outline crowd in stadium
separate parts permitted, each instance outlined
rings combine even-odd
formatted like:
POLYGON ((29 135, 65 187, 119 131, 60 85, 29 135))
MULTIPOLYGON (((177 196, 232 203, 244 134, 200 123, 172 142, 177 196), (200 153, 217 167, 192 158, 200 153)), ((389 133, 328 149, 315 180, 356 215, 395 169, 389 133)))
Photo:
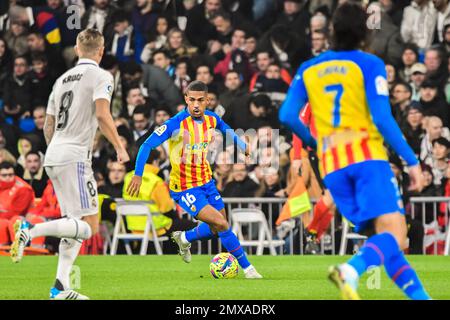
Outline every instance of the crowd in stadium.
MULTIPOLYGON (((85 28, 97 28, 105 36, 105 54, 100 65, 114 76, 115 85, 111 109, 121 139, 133 160, 125 166, 115 159, 115 151, 100 134, 96 137, 92 157, 102 208, 102 220, 115 221, 113 198, 128 198, 124 191, 131 178, 137 151, 145 139, 168 119, 184 108, 183 91, 191 80, 200 80, 208 84, 209 107, 234 129, 256 129, 259 142, 265 139, 272 142, 258 149, 259 163, 252 165, 232 164, 233 148, 211 149, 214 178, 223 197, 287 197, 291 190, 291 172, 311 175, 311 171, 302 167, 307 161, 306 153, 292 148, 292 134, 280 126, 277 114, 297 70, 301 63, 329 49, 329 26, 332 13, 342 0, 172 0, 6 0, 0 2, 0 245, 8 245, 13 237, 12 222, 19 216, 25 216, 33 223, 60 217, 59 206, 51 184, 42 165, 46 147, 43 131, 47 101, 55 80, 77 62, 73 48, 78 32, 85 28), (273 136, 272 129, 280 129, 280 135, 273 136)), ((426 187, 419 195, 408 192, 408 176, 401 159, 392 153, 389 160, 397 178, 407 211, 412 212, 408 200, 412 196, 450 196, 450 168, 449 161, 450 139, 450 4, 448 0, 380 0, 367 2, 371 13, 368 22, 373 28, 365 48, 385 60, 393 115, 408 142, 421 161, 426 187)), ((154 222, 160 234, 192 227, 192 222, 180 217, 168 193, 166 185, 170 168, 167 143, 152 151, 145 170, 148 180, 141 191, 142 198, 154 200, 160 212, 165 213, 154 222)), ((426 207, 425 224, 435 224, 438 231, 446 225, 449 208, 444 205, 439 206, 436 221, 432 205, 426 207)), ((128 221, 129 230, 143 230, 141 221, 128 221)), ((305 179, 308 190, 316 188, 314 179, 305 179)), ((45 239, 34 239, 33 247, 43 247, 45 239)), ((89 242, 87 252, 95 252, 95 239, 89 242)), ((416 232, 423 237, 423 229, 416 232)))

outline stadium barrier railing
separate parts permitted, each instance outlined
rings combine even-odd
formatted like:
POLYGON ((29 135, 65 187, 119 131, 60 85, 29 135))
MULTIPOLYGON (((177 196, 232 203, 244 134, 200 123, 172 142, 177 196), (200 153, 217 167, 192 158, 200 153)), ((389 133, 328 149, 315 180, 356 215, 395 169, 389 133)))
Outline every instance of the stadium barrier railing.
POLYGON ((411 213, 411 218, 421 220, 425 230, 425 236, 423 250, 424 254, 426 252, 427 242, 431 242, 433 247, 432 250, 434 255, 438 255, 438 246, 439 242, 445 241, 444 254, 448 256, 450 252, 450 218, 449 220, 450 212, 450 197, 410 197, 411 213), (438 224, 438 216, 444 221, 445 225, 444 230, 438 224), (431 216, 431 221, 427 223, 427 216, 429 221, 431 216), (429 240, 427 241, 427 236, 429 240))

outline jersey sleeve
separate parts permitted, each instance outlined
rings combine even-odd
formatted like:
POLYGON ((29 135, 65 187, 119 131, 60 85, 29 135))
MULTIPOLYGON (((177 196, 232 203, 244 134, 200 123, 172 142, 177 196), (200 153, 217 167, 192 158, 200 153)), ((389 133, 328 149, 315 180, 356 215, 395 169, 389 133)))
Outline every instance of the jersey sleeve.
POLYGON ((301 67, 297 73, 289 89, 287 96, 280 109, 279 114, 279 118, 280 122, 291 130, 307 145, 316 150, 316 142, 308 129, 300 120, 299 116, 302 109, 308 100, 307 92, 303 80, 303 68, 301 67))
POLYGON ((215 114, 213 114, 217 121, 217 125, 216 128, 221 131, 223 135, 227 138, 231 138, 234 144, 236 144, 242 151, 246 151, 247 144, 241 139, 239 137, 231 127, 226 123, 218 116, 215 114))
POLYGON ((49 96, 49 97, 47 105, 46 112, 47 114, 55 116, 57 111, 56 103, 55 98, 54 91, 52 91, 49 96))
POLYGON ((105 99, 109 101, 110 102, 111 100, 114 87, 114 82, 113 77, 110 73, 105 71, 101 73, 100 79, 96 78, 97 83, 94 84, 93 100, 94 102, 99 99, 105 99))
POLYGON ((404 159, 409 166, 417 165, 418 161, 414 153, 406 141, 401 131, 392 115, 389 99, 389 90, 384 63, 378 58, 366 65, 364 71, 364 75, 366 95, 369 107, 374 123, 385 140, 395 151, 399 155, 404 159))
POLYGON ((139 149, 136 160, 135 175, 139 176, 143 175, 144 168, 151 151, 153 149, 157 147, 164 142, 170 138, 175 130, 179 127, 179 119, 175 117, 168 120, 161 126, 153 132, 141 146, 139 149))

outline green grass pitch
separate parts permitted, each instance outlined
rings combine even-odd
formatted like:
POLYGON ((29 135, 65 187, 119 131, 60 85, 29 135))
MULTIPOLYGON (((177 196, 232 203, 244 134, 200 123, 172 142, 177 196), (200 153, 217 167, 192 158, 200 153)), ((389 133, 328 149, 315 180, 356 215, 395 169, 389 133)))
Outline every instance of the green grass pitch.
MULTIPOLYGON (((202 299, 226 300, 247 299, 339 299, 338 291, 326 278, 328 265, 345 261, 347 257, 329 256, 250 256, 251 261, 265 278, 260 280, 246 280, 241 271, 236 279, 213 279, 209 272, 209 264, 210 256, 194 256, 191 264, 184 264, 177 255, 148 256, 80 256, 76 262, 81 274, 80 292, 87 295, 92 299, 187 299, 191 300, 202 299)), ((26 256, 20 264, 13 264, 8 257, 0 256, 0 299, 48 299, 49 287, 53 284, 56 271, 57 256, 26 256)), ((408 256, 409 260, 417 271, 428 291, 434 299, 450 299, 450 257, 436 256, 408 256)), ((359 292, 363 299, 404 299, 402 292, 390 282, 382 269, 378 282, 376 272, 366 275, 361 279, 359 292)))

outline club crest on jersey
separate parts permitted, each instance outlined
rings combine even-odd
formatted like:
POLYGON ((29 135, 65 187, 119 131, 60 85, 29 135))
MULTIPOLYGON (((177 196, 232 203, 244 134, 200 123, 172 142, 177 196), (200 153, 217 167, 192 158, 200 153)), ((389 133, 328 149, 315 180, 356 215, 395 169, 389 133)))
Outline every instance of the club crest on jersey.
POLYGON ((158 136, 160 136, 166 131, 167 127, 168 126, 164 124, 154 131, 158 136))
POLYGON ((375 85, 378 96, 379 95, 389 96, 389 89, 387 80, 382 76, 377 76, 375 80, 375 85))
POLYGON ((112 85, 108 85, 106 89, 107 93, 110 95, 112 95, 112 90, 113 92, 112 88, 113 89, 112 85))

